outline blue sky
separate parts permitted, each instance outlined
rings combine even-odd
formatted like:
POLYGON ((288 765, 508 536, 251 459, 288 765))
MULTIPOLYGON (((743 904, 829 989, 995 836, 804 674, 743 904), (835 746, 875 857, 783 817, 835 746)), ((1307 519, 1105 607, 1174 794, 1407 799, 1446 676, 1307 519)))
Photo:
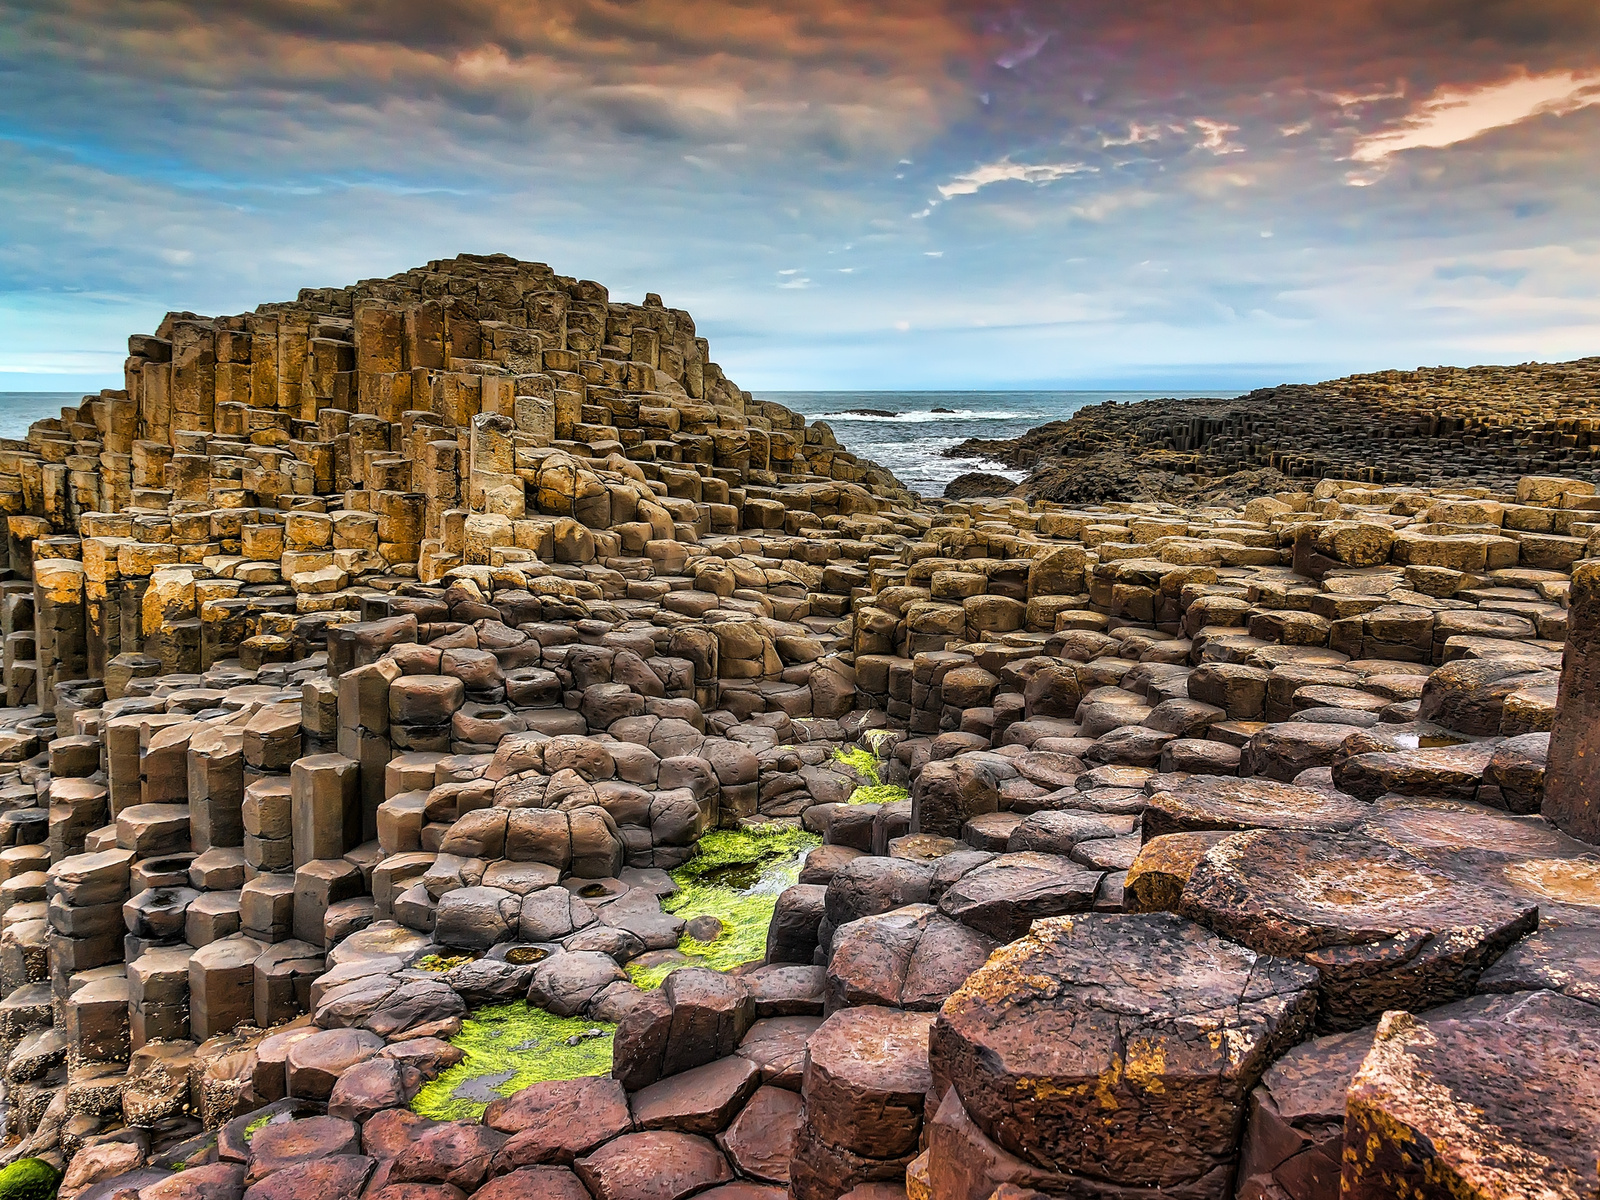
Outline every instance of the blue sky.
POLYGON ((691 312, 729 374, 746 388, 1242 387, 1392 366, 1572 358, 1600 351, 1600 14, 1576 0, 1119 1, 1005 5, 932 0, 547 0, 240 0, 0 0, 0 391, 116 386, 127 333, 152 330, 167 309, 219 314, 464 252, 503 251, 606 283, 620 299, 654 291, 691 312))

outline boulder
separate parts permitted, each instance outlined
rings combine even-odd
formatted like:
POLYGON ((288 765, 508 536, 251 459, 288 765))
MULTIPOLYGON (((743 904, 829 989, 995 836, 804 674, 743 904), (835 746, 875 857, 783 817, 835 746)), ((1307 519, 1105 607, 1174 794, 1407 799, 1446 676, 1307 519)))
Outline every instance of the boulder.
POLYGON ((933 1029, 930 1052, 936 1087, 953 1091, 977 1128, 1004 1151, 1048 1172, 1084 1179, 1083 1188, 1150 1188, 1223 1200, 1236 1162, 1237 1136, 1247 1096, 1271 1061, 1303 1036, 1314 1019, 1316 972, 1290 959, 1262 956, 1171 913, 1134 915, 1090 914, 1040 921, 1024 939, 1002 948, 945 1004, 933 1029))

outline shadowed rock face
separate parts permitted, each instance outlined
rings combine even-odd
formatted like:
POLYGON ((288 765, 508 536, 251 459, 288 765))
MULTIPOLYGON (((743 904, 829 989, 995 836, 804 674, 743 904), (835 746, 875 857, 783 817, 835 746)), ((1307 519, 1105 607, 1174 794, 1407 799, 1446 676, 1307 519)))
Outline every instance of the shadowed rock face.
POLYGON ((1233 1163, 1245 1096, 1273 1057, 1304 1035, 1315 1009, 1315 971, 1294 961, 1259 956, 1177 915, 1087 915, 1039 922, 1027 937, 1001 950, 946 1003, 934 1027, 932 1044, 940 1088, 952 1088, 983 1134, 1011 1153, 1044 1169, 1135 1187, 1182 1187, 1233 1163))
POLYGON ((1517 940, 1537 927, 1537 908, 1489 887, 1471 874, 1437 867, 1384 843, 1358 834, 1307 834, 1258 830, 1217 844, 1196 866, 1183 893, 1180 911, 1263 953, 1293 956, 1315 967, 1320 974, 1318 1022, 1327 1029, 1350 1029, 1394 1008, 1419 1009, 1469 994, 1479 974, 1517 940))

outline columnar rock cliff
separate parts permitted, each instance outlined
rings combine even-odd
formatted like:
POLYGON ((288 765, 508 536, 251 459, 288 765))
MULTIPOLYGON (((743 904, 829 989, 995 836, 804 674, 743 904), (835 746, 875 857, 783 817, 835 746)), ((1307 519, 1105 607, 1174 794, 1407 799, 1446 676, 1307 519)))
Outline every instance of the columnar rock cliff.
POLYGON ((176 315, 130 345, 127 390, 89 398, 0 450, 10 561, 0 592, 8 707, 0 711, 0 1038, 11 1166, 0 1185, 88 1200, 466 1200, 906 1200, 1599 1195, 1600 859, 1588 748, 1600 641, 1600 496, 1572 475, 1527 475, 1497 486, 1417 486, 1317 475, 1247 504, 922 502, 781 407, 755 402, 720 375, 686 313, 619 303, 542 265, 469 257, 229 319, 176 315))

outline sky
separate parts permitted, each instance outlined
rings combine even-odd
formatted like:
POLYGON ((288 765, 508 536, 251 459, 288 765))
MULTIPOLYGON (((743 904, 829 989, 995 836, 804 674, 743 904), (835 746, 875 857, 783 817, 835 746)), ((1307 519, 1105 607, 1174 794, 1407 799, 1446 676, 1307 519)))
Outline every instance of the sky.
POLYGON ((1590 0, 1074 0, 1006 5, 947 0, 0 0, 0 391, 118 387, 127 334, 151 331, 168 309, 221 315, 465 252, 506 252, 607 284, 618 300, 653 292, 692 312, 715 357, 742 387, 758 389, 1243 388, 1389 367, 1562 359, 1600 353, 1600 8, 1590 0))

